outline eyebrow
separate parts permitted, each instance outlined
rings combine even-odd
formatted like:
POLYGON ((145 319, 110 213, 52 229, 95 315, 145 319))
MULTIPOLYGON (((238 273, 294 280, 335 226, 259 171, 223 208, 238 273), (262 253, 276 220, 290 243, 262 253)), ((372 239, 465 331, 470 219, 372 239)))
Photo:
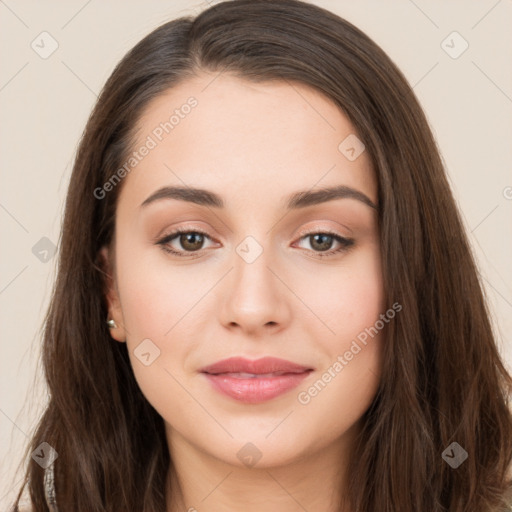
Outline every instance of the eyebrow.
MULTIPOLYGON (((360 191, 344 185, 337 186, 318 189, 313 191, 309 190, 299 191, 292 194, 287 198, 286 207, 288 210, 293 209, 298 209, 320 204, 333 200, 347 198, 357 200, 378 211, 378 207, 371 201, 369 197, 360 191)), ((189 187, 171 186, 167 186, 159 189, 148 197, 140 206, 143 207, 160 200, 169 199, 181 200, 203 206, 207 206, 217 208, 224 208, 225 205, 222 197, 215 193, 204 189, 189 187)))

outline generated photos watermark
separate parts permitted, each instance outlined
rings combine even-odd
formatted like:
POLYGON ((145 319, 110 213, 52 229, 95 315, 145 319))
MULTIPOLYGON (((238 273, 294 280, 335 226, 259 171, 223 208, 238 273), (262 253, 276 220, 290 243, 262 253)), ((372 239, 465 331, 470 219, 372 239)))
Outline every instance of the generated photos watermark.
POLYGON ((298 402, 303 405, 309 404, 313 398, 317 396, 362 350, 367 345, 369 336, 373 339, 396 314, 402 310, 402 305, 396 302, 386 312, 381 314, 380 319, 375 322, 373 326, 366 328, 357 335, 356 339, 353 340, 349 348, 342 355, 338 355, 336 359, 322 374, 319 379, 306 390, 300 392, 297 397, 298 402))
POLYGON ((146 138, 144 143, 140 146, 138 150, 133 151, 131 155, 117 171, 100 187, 95 188, 93 193, 96 198, 100 200, 104 199, 107 193, 111 191, 154 149, 162 142, 167 135, 171 133, 180 122, 198 105, 198 101, 195 97, 191 96, 187 100, 180 108, 176 108, 168 120, 162 122, 154 128, 146 138))

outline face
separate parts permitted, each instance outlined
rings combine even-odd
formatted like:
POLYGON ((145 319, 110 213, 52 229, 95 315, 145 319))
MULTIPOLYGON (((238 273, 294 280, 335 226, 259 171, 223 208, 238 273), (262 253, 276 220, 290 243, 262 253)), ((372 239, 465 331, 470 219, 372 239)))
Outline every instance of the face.
POLYGON ((137 383, 148 400, 164 419, 171 448, 185 444, 233 465, 247 464, 247 457, 259 458, 258 467, 285 464, 347 441, 376 394, 380 373, 383 332, 374 326, 383 324, 384 304, 377 215, 377 184, 367 153, 362 151, 350 122, 329 99, 304 85, 281 82, 252 83, 233 76, 200 74, 154 99, 139 120, 136 163, 124 177, 116 211, 115 237, 110 254, 113 279, 108 293, 109 313, 119 326, 110 332, 117 341, 126 342, 137 383), (342 194, 318 195, 319 190, 334 187, 342 194), (234 357, 245 359, 218 366, 212 364, 234 357))

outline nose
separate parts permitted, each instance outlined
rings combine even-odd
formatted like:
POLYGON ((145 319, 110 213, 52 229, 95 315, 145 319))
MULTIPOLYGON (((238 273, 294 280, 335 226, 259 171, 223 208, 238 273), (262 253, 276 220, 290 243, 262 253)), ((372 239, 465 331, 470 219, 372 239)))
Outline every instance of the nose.
POLYGON ((271 255, 271 251, 263 250, 256 259, 246 258, 243 253, 235 253, 233 259, 233 268, 223 281, 221 295, 220 319, 223 325, 231 330, 237 328, 246 334, 257 335, 266 333, 270 330, 274 332, 284 329, 291 319, 291 308, 290 301, 293 295, 285 285, 286 279, 275 259, 271 255))

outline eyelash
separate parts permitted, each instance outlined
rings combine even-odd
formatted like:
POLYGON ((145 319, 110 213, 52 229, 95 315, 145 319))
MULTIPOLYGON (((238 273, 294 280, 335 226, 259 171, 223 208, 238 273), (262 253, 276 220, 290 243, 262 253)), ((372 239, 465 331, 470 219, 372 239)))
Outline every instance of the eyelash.
MULTIPOLYGON (((211 239, 208 234, 198 229, 178 228, 157 242, 157 245, 160 245, 165 252, 175 255, 175 256, 193 259, 200 257, 202 250, 192 252, 186 256, 182 253, 171 248, 167 245, 179 235, 192 233, 199 234, 211 239)), ((299 240, 310 236, 319 234, 332 236, 337 241, 341 244, 340 248, 321 252, 313 251, 317 257, 322 258, 333 256, 335 254, 348 251, 354 244, 354 239, 342 237, 336 233, 328 230, 322 230, 320 231, 310 231, 305 233, 301 233, 299 240)))

